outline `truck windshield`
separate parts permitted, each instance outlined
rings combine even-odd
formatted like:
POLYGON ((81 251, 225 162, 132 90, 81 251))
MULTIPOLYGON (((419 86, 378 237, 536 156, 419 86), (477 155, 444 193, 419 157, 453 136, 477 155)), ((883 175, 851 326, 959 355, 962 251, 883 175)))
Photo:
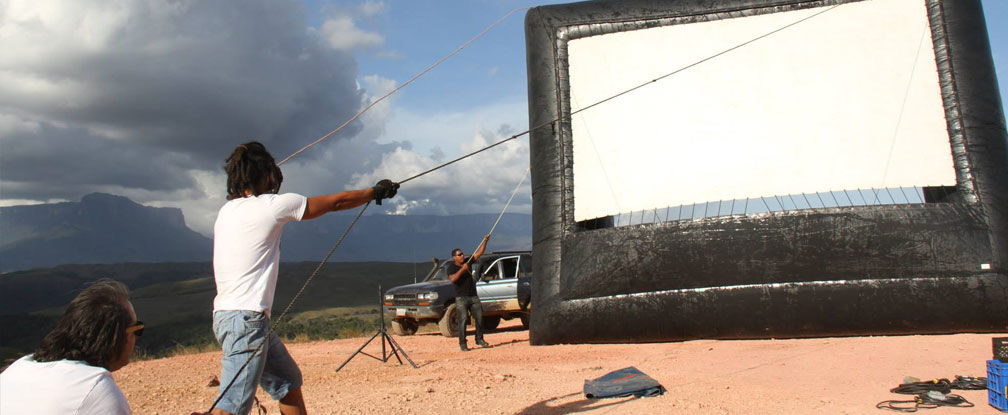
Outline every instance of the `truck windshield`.
MULTIPOLYGON (((448 274, 445 268, 454 261, 450 259, 446 260, 442 260, 428 275, 423 281, 449 281, 448 274)), ((480 274, 483 261, 482 256, 479 261, 475 261, 475 263, 471 264, 471 270, 475 276, 480 274)))
MULTIPOLYGON (((423 281, 449 281, 448 275, 446 269, 446 267, 453 261, 449 260, 444 260, 439 263, 423 281)), ((481 267, 480 263, 476 263, 471 266, 474 275, 478 275, 481 267)))
POLYGON ((447 261, 441 261, 441 263, 435 268, 431 272, 424 281, 448 281, 448 275, 445 268, 449 262, 447 261))

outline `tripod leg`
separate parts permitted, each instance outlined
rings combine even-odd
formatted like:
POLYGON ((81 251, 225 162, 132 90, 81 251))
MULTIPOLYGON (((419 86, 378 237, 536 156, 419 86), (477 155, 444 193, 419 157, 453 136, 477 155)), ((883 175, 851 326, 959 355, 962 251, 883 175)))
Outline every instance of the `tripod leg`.
POLYGON ((366 342, 361 346, 338 367, 335 371, 337 372, 343 368, 352 358, 362 351, 364 347, 372 341, 377 336, 382 333, 382 331, 378 331, 366 342))
POLYGON ((382 362, 384 363, 388 361, 389 354, 386 353, 386 338, 388 335, 385 330, 384 319, 382 319, 382 325, 380 331, 382 334, 381 342, 382 344, 382 362))
POLYGON ((390 355, 394 355, 397 359, 400 365, 404 364, 403 363, 402 360, 399 356, 397 349, 397 347, 391 344, 391 335, 390 335, 386 332, 382 335, 388 338, 390 343, 390 355))
POLYGON ((412 366, 414 368, 418 368, 418 367, 409 357, 399 344, 390 336, 386 334, 387 335, 390 342, 393 346, 395 348, 402 352, 402 354, 412 366))

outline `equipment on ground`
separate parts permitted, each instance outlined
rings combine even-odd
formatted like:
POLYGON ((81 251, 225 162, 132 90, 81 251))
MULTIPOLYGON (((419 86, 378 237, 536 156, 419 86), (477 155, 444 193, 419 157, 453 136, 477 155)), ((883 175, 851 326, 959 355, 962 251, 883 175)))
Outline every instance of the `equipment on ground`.
MULTIPOLYGON (((394 355, 402 366, 403 362, 399 355, 401 353, 404 358, 408 361, 414 369, 419 367, 413 362, 402 348, 392 337, 387 331, 386 328, 383 314, 379 311, 380 326, 379 330, 373 335, 340 365, 335 371, 338 372, 351 360, 358 354, 362 354, 377 360, 381 360, 383 363, 388 361, 390 357, 394 355), (381 335, 382 343, 382 353, 380 358, 364 352, 363 349, 372 341, 381 335), (386 349, 386 339, 389 344, 389 350, 386 349)), ((382 292, 380 284, 378 287, 379 303, 379 310, 382 310, 382 292)))

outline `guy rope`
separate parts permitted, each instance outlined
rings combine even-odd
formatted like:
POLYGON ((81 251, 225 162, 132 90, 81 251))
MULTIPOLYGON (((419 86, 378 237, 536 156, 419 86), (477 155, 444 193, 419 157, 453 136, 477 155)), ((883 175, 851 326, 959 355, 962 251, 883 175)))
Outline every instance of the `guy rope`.
MULTIPOLYGON (((372 102, 335 129, 278 162, 277 166, 282 165, 294 157, 327 139, 343 129, 377 104, 400 90, 456 54, 518 11, 528 8, 515 8, 452 51, 405 82, 372 102)), ((296 301, 342 242, 347 234, 357 222, 371 203, 367 202, 324 258, 312 273, 278 318, 272 322, 269 330, 264 339, 220 393, 218 397, 207 412, 211 412, 218 405, 220 401, 237 379, 240 374, 249 364, 256 354, 260 352, 269 338, 274 332, 296 301)), ((402 183, 437 169, 433 169, 399 182, 402 183)), ((498 143, 484 149, 498 145, 498 143)), ((461 159, 452 160, 452 163, 461 159)))
MULTIPOLYGON (((506 211, 517 192, 520 188, 524 181, 530 171, 530 166, 526 171, 521 180, 515 188, 505 205, 502 211, 492 226, 490 230, 487 235, 492 235, 492 234, 506 211)), ((482 245, 482 241, 473 251, 474 252, 479 249, 480 245, 482 245)), ((472 261, 472 256, 465 262, 468 263, 472 261)))
MULTIPOLYGON (((836 5, 791 23, 682 67, 656 78, 620 92, 572 112, 566 117, 570 117, 584 111, 691 68, 779 32, 839 7, 836 5)), ((516 12, 528 8, 517 8, 512 10, 456 49, 399 86, 368 105, 340 126, 282 160, 277 165, 281 165, 310 148, 320 143, 340 131, 379 102, 387 98, 457 53, 516 12)), ((253 357, 261 351, 266 342, 309 284, 340 245, 349 231, 357 222, 369 206, 367 202, 337 241, 278 318, 272 323, 264 339, 221 392, 207 413, 217 406, 224 394, 234 383, 239 375, 248 365, 253 357)), ((563 120, 566 116, 562 115, 490 145, 399 181, 400 184, 407 182, 527 134, 531 132, 563 120)), ((491 234, 503 215, 503 211, 491 229, 491 234)), ((518 189, 517 187, 508 202, 508 206, 518 189)), ((524 182, 524 176, 518 187, 524 182)))

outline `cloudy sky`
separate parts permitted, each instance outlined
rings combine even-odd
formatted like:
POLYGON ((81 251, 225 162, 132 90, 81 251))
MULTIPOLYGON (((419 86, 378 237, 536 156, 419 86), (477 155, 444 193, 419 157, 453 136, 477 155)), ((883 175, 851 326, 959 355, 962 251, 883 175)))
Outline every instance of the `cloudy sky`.
MULTIPOLYGON (((179 0, 116 0, 100 1, 0 0, 0 185, 0 206, 72 200, 96 191, 123 195, 145 205, 182 207, 189 227, 208 235, 218 208, 224 201, 223 160, 234 146, 248 140, 261 140, 279 161, 337 127, 367 104, 409 79, 514 9, 555 2, 520 0, 399 1, 247 0, 238 3, 179 0)), ((463 51, 374 108, 343 131, 284 164, 284 190, 309 195, 370 186, 381 177, 400 180, 528 128, 523 18, 521 9, 463 51)), ((498 213, 528 166, 528 140, 521 139, 407 183, 396 199, 373 213, 426 214, 498 213)), ((1008 1, 983 0, 1003 97, 1008 93, 1008 1)), ((513 211, 529 212, 531 202, 527 183, 512 206, 513 211)))

